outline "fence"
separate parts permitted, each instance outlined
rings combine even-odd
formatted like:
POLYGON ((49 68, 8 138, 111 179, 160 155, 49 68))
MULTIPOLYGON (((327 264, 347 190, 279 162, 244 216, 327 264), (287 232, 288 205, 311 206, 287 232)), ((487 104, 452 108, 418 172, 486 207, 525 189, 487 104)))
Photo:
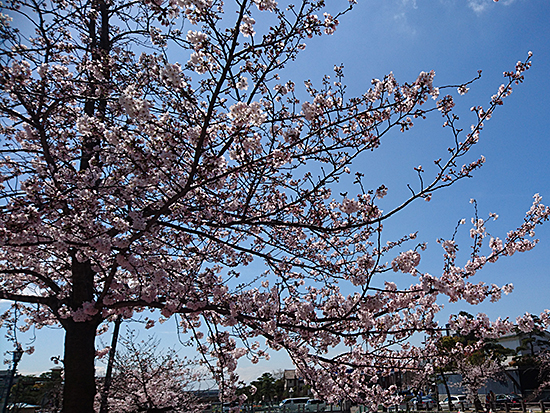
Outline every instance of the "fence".
MULTIPOLYGON (((493 403, 489 410, 492 412, 516 412, 529 413, 533 412, 550 413, 550 402, 545 402, 541 401, 535 402, 527 402, 523 401, 520 403, 498 402, 493 402, 493 403)), ((392 406, 388 408, 379 408, 379 410, 391 412, 411 412, 422 411, 424 412, 449 411, 449 407, 438 405, 436 408, 416 409, 414 405, 409 403, 404 403, 398 406, 392 406)), ((461 402, 453 404, 453 411, 463 412, 466 411, 475 411, 474 404, 461 402)), ((370 413, 370 410, 362 406, 358 406, 358 410, 352 409, 352 413, 370 413)), ((482 412, 488 411, 483 403, 485 409, 482 412)))
MULTIPOLYGON (((365 406, 354 406, 350 407, 343 405, 327 405, 324 407, 317 406, 306 409, 305 405, 297 405, 292 408, 280 407, 277 405, 268 406, 254 405, 244 405, 241 409, 241 413, 317 413, 321 412, 328 413, 375 413, 365 406)), ((490 409, 491 412, 506 412, 531 413, 535 412, 550 413, 550 402, 524 402, 518 403, 493 403, 490 409)), ((411 403, 404 403, 397 406, 391 406, 388 408, 379 407, 378 412, 407 412, 434 412, 449 411, 449 409, 443 409, 440 403, 436 408, 416 409, 415 405, 411 403)), ((453 404, 453 411, 458 412, 475 411, 474 406, 469 403, 460 402, 453 404)), ((222 412, 221 409, 210 409, 205 411, 205 413, 229 413, 229 408, 224 408, 222 412)))
MULTIPOLYGON (((278 405, 252 405, 246 404, 241 407, 240 413, 322 413, 320 412, 328 413, 336 413, 349 412, 350 410, 346 406, 338 405, 327 405, 323 407, 319 405, 309 406, 307 409, 305 404, 297 404, 291 408, 281 407, 278 405)), ((220 405, 204 411, 204 413, 230 413, 230 407, 223 406, 223 412, 220 405)))

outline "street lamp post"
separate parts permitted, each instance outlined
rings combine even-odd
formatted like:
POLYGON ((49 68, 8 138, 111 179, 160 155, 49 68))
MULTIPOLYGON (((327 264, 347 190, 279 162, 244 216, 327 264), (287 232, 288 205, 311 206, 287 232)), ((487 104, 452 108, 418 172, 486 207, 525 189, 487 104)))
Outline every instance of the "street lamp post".
POLYGON ((7 390, 7 394, 3 406, 2 413, 6 413, 11 389, 18 364, 21 359, 24 352, 23 351, 20 345, 18 345, 16 350, 12 351, 13 357, 13 366, 9 377, 7 390))

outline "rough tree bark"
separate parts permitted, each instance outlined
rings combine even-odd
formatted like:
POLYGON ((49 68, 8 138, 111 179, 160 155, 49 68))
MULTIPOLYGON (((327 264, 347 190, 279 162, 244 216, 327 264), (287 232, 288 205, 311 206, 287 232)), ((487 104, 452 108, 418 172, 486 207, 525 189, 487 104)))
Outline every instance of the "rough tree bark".
POLYGON ((63 360, 64 366, 63 413, 74 413, 78 412, 87 413, 94 413, 94 398, 96 393, 95 374, 95 342, 97 325, 97 321, 79 322, 70 321, 66 320, 64 323, 65 333, 64 357, 63 360))

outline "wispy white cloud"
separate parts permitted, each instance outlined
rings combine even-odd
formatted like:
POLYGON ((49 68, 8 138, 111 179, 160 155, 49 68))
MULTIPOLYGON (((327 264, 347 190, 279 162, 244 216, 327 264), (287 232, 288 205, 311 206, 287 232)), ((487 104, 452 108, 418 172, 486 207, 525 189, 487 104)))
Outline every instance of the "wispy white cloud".
POLYGON ((472 9, 476 14, 480 14, 484 12, 491 4, 494 0, 468 0, 468 7, 472 9))
POLYGON ((401 0, 402 5, 406 7, 410 5, 409 4, 415 9, 417 8, 417 4, 416 0, 401 0))
POLYGON ((411 10, 418 8, 417 4, 417 0, 397 0, 393 3, 395 8, 392 11, 392 15, 394 22, 394 27, 396 31, 402 35, 406 35, 410 36, 416 34, 416 29, 412 27, 408 19, 408 15, 411 10))
POLYGON ((402 34, 411 35, 415 35, 416 33, 416 29, 410 25, 405 11, 402 11, 399 13, 394 14, 393 18, 394 20, 396 25, 396 29, 402 34))
MULTIPOLYGON (((469 8, 471 8, 476 14, 480 14, 484 12, 495 3, 495 0, 468 0, 467 3, 469 8)), ((499 0, 499 4, 506 6, 510 5, 516 1, 514 0, 499 0)))

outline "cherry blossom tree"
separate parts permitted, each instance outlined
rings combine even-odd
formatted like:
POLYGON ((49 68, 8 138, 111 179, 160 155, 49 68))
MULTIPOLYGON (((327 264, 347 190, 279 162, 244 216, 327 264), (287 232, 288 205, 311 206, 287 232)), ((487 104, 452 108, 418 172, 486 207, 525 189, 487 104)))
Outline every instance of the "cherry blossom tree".
POLYGON ((538 370, 538 375, 537 380, 538 382, 538 386, 533 393, 533 397, 537 397, 544 393, 546 393, 550 387, 550 352, 547 348, 539 353, 536 357, 536 366, 538 370))
MULTIPOLYGON (((61 325, 65 331, 63 412, 93 412, 95 339, 117 315, 127 318, 146 309, 157 309, 161 319, 177 317, 181 333, 193 339, 204 362, 219 383, 224 401, 235 397, 237 359, 247 356, 254 362, 273 351, 285 350, 316 393, 333 400, 346 396, 374 403, 396 404, 392 388, 384 389, 377 384, 379 376, 393 370, 418 368, 418 362, 437 350, 439 298, 474 303, 497 298, 511 288, 472 282, 472 277, 488 263, 535 246, 534 227, 548 219, 549 211, 537 195, 522 224, 502 239, 487 237, 486 221, 476 216, 470 229, 474 249, 467 263, 456 262, 457 240, 443 240, 445 268, 436 276, 418 269, 424 243, 415 244, 415 233, 390 241, 383 236, 383 224, 414 201, 431 199, 433 193, 473 174, 485 161, 472 153, 484 126, 529 68, 530 56, 505 75, 505 81, 486 105, 472 108, 471 130, 465 132, 453 110, 453 95, 465 94, 473 81, 436 87, 433 72, 421 72, 417 78, 399 84, 391 73, 374 81, 362 96, 347 96, 343 68, 338 66, 317 85, 283 80, 285 66, 294 60, 309 37, 334 34, 342 16, 353 8, 334 10, 317 0, 302 0, 294 4, 272 0, 165 0, 123 2, 118 0, 6 0, 0 18, 0 89, 1 137, 0 297, 22 307, 29 326, 61 325), (378 205, 389 189, 382 183, 367 182, 359 166, 392 130, 405 132, 427 116, 442 116, 450 148, 431 171, 417 166, 418 183, 410 187, 410 195, 383 212, 378 205), (408 339, 419 331, 428 336, 426 347, 411 346, 408 339), (392 271, 411 275, 410 286, 391 282, 392 271), (341 183, 352 179, 354 195, 340 194, 341 183), (356 382, 371 382, 359 395, 356 382)), ((507 321, 490 322, 484 318, 476 319, 486 336, 497 335, 511 328, 507 321)), ((455 329, 470 329, 473 321, 457 319, 455 329)), ((158 320, 150 317, 148 328, 158 320)))
MULTIPOLYGON (((450 389, 445 373, 457 374, 461 375, 461 385, 465 388, 470 400, 474 403, 476 410, 483 410, 477 393, 489 380, 506 375, 506 358, 514 354, 514 350, 506 348, 494 339, 485 338, 474 329, 470 329, 466 335, 454 334, 441 337, 438 344, 439 353, 435 355, 432 362, 436 375, 435 379, 440 379, 444 386, 451 405, 449 409, 453 410, 450 389)), ((471 320, 475 326, 474 316, 462 310, 454 319, 458 317, 471 320)), ((433 381, 432 377, 421 377, 421 379, 433 381)), ((513 380, 513 376, 508 376, 513 380)))
POLYGON ((170 412, 203 412, 205 407, 198 399, 193 392, 193 385, 199 382, 202 376, 199 370, 194 367, 193 363, 185 358, 180 358, 174 348, 163 352, 159 348, 160 341, 153 336, 140 340, 135 331, 128 331, 125 337, 121 337, 121 348, 115 359, 114 374, 111 387, 108 393, 108 411, 124 413, 143 412, 151 413, 170 412))

